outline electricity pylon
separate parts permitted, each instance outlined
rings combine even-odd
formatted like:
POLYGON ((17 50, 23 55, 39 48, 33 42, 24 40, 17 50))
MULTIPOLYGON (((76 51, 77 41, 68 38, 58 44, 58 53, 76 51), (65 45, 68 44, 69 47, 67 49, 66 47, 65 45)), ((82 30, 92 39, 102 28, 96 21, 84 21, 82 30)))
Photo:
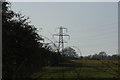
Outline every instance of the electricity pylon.
POLYGON ((68 36, 70 39, 70 36, 69 35, 64 33, 64 31, 65 29, 67 33, 67 28, 65 28, 61 26, 58 28, 56 28, 60 31, 59 32, 58 34, 53 34, 53 38, 54 36, 58 36, 59 37, 59 41, 55 41, 58 43, 58 50, 62 52, 60 53, 63 54, 64 44, 64 43, 68 43, 66 42, 65 42, 63 38, 65 37, 63 36, 68 36))

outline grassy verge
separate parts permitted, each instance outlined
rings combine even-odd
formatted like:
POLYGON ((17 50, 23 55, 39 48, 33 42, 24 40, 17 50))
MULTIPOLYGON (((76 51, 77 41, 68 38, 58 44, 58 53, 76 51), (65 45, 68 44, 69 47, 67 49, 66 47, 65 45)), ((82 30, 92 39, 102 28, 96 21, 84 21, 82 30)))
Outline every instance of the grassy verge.
POLYGON ((49 66, 43 67, 41 71, 39 72, 34 73, 31 77, 36 79, 39 80, 55 80, 53 79, 58 80, 69 80, 67 79, 72 80, 117 80, 117 73, 115 72, 118 68, 116 64, 119 62, 115 61, 102 61, 102 62, 98 60, 71 60, 71 62, 61 63, 61 65, 59 66, 51 66, 53 67, 49 66))

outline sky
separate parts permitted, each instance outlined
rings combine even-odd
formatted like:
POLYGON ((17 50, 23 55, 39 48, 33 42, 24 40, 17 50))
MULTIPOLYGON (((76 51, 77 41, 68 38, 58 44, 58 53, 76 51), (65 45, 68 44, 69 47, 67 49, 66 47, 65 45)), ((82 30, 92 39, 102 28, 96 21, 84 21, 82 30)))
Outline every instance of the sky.
MULTIPOLYGON (((41 35, 45 36, 53 41, 58 40, 57 37, 53 38, 52 39, 52 34, 54 34, 58 33, 58 30, 55 28, 62 26, 68 29, 68 32, 66 33, 65 31, 65 34, 68 34, 70 35, 70 39, 67 39, 67 37, 63 38, 69 43, 65 44, 65 47, 70 46, 75 46, 79 48, 82 53, 83 56, 90 55, 97 53, 98 53, 101 51, 105 51, 108 55, 115 54, 117 53, 118 47, 118 3, 116 2, 12 2, 11 5, 12 10, 16 12, 20 12, 21 13, 27 17, 29 17, 31 22, 35 27, 39 29, 41 28, 43 29, 38 32, 41 35)), ((77 50, 76 48, 76 52, 78 52, 77 50)))

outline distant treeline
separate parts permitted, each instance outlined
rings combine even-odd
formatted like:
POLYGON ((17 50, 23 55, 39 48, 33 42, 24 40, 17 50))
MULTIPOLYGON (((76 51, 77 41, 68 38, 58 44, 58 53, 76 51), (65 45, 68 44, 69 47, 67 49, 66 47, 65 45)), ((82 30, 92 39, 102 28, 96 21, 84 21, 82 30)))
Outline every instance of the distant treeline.
POLYGON ((106 52, 102 51, 104 52, 100 52, 99 54, 90 55, 86 56, 83 57, 84 60, 118 60, 119 59, 119 55, 118 54, 108 55, 107 56, 106 52))

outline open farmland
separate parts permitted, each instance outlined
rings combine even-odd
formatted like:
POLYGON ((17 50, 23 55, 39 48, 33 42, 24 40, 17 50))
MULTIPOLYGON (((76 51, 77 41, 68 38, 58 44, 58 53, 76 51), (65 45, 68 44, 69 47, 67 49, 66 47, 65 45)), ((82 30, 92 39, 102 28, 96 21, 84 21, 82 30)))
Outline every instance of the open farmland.
POLYGON ((74 79, 81 80, 88 80, 92 79, 93 80, 116 80, 117 78, 118 72, 117 74, 118 67, 118 63, 117 61, 103 60, 102 61, 98 60, 71 60, 70 62, 62 63, 58 66, 53 66, 55 67, 48 66, 44 67, 39 71, 33 74, 31 77, 38 80, 46 79, 49 80, 55 79, 56 80, 61 80, 66 79, 68 80, 68 78, 71 79, 76 80, 74 79))

